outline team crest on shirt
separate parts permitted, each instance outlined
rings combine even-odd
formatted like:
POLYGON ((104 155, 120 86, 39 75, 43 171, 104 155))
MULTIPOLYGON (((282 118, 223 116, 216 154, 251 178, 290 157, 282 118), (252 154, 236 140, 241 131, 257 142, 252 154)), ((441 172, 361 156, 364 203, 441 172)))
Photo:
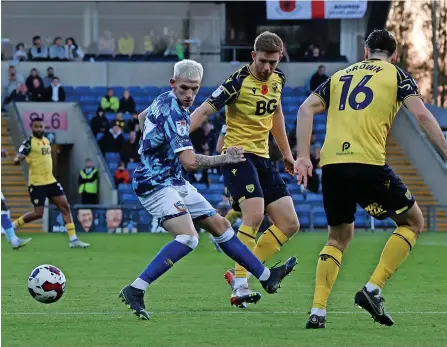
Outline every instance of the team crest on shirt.
POLYGON ((182 136, 186 135, 188 130, 187 123, 185 120, 180 120, 182 121, 176 121, 176 125, 177 133, 182 136))
POLYGON ((250 193, 252 193, 254 190, 254 185, 252 184, 250 184, 246 186, 246 190, 250 193))
POLYGON ((408 188, 405 194, 406 198, 409 200, 413 199, 412 198, 412 195, 410 191, 409 192, 408 188))
POLYGON ((262 95, 266 95, 267 94, 269 90, 268 91, 268 87, 265 83, 263 86, 262 84, 261 91, 262 95))
POLYGON ((216 98, 224 91, 224 87, 222 85, 220 86, 212 93, 212 97, 216 98))
POLYGON ((36 206, 39 202, 39 199, 34 199, 34 203, 36 206))
POLYGON ((272 88, 274 92, 277 92, 278 88, 278 85, 276 81, 272 83, 272 88))
POLYGON ((187 211, 187 207, 186 206, 182 201, 179 201, 175 203, 174 206, 180 213, 183 212, 187 211))

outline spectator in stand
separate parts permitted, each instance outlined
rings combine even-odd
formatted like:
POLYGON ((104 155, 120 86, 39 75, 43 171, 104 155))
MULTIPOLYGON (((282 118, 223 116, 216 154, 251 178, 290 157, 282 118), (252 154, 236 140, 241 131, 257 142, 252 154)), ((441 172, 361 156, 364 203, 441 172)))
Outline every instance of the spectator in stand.
POLYGON ((216 136, 213 131, 213 127, 211 123, 206 122, 196 131, 191 134, 191 140, 193 144, 196 153, 200 154, 211 155, 216 147, 216 136))
POLYGON ((37 78, 42 86, 44 85, 44 83, 42 79, 39 75, 38 69, 34 68, 32 70, 31 68, 30 75, 27 77, 26 82, 26 83, 28 90, 32 90, 33 88, 33 80, 37 78))
POLYGON ((329 78, 325 73, 325 67, 324 65, 320 65, 318 68, 318 70, 312 75, 309 83, 311 91, 313 92, 318 86, 324 82, 329 78))
POLYGON ((120 38, 118 42, 118 53, 121 54, 130 56, 133 54, 135 47, 135 41, 131 34, 127 32, 125 36, 120 38))
POLYGON ((28 60, 28 55, 25 50, 25 47, 23 43, 20 43, 16 45, 16 50, 14 54, 13 59, 19 61, 24 61, 28 60))
POLYGON ((92 119, 91 124, 92 131, 95 136, 95 138, 98 133, 105 133, 110 129, 110 125, 107 119, 106 119, 104 111, 101 109, 99 107, 96 113, 96 116, 92 119))
POLYGON ((125 90, 122 98, 120 99, 119 104, 119 112, 128 113, 135 113, 136 111, 136 106, 135 101, 131 95, 130 94, 128 90, 125 90))
POLYGON ((43 79, 45 89, 46 88, 48 88, 52 83, 54 75, 54 71, 53 67, 48 67, 47 70, 47 77, 46 75, 43 79))
POLYGON ((139 125, 138 114, 139 113, 135 112, 132 114, 132 118, 128 121, 126 129, 129 133, 133 131, 137 133, 139 130, 139 125))
POLYGON ((48 60, 48 48, 44 45, 42 45, 41 41, 41 37, 38 35, 33 37, 32 42, 33 40, 33 45, 30 49, 29 52, 29 56, 30 60, 35 61, 44 61, 48 60))
POLYGON ((98 42, 98 53, 100 54, 115 55, 116 49, 116 44, 111 32, 107 30, 104 31, 104 36, 100 37, 100 38, 98 42))
POLYGON ((137 141, 136 133, 132 131, 132 132, 129 133, 129 140, 124 142, 123 147, 121 151, 121 159, 126 165, 130 162, 138 162, 140 161, 138 153, 139 145, 137 141))
POLYGON ((84 57, 84 53, 74 39, 74 38, 70 37, 65 40, 65 55, 66 59, 70 61, 77 60, 82 60, 84 57))
POLYGON ((25 82, 23 75, 17 72, 15 67, 13 66, 9 66, 8 73, 8 80, 3 84, 5 87, 6 91, 6 95, 10 96, 12 92, 16 90, 17 89, 19 84, 21 84, 25 82))
POLYGON ((118 126, 121 130, 123 133, 125 129, 125 122, 123 118, 123 114, 120 112, 119 111, 116 115, 116 116, 115 120, 112 120, 111 123, 111 127, 118 126))
POLYGON ((26 84, 22 83, 24 84, 18 84, 18 85, 17 89, 12 92, 10 98, 11 101, 18 102, 24 102, 31 101, 31 95, 28 91, 26 84))
POLYGON ((117 112, 119 108, 119 102, 118 98, 114 96, 114 92, 112 88, 109 88, 106 95, 101 100, 101 108, 106 112, 117 112))
POLYGON ((120 153, 123 147, 124 141, 123 133, 120 127, 116 126, 114 126, 107 132, 106 132, 99 142, 99 145, 103 153, 109 152, 120 153))
POLYGON ((78 183, 79 187, 78 191, 81 196, 81 204, 97 204, 99 195, 98 193, 99 185, 99 174, 98 170, 94 166, 93 161, 89 158, 85 160, 85 168, 81 170, 78 179, 78 183))
POLYGON ((130 175, 129 171, 125 168, 125 164, 122 162, 120 162, 118 167, 114 175, 115 179, 115 183, 118 185, 119 184, 129 184, 130 182, 130 175))
POLYGON ((43 86, 40 81, 42 80, 37 78, 34 78, 32 82, 32 87, 30 90, 31 96, 31 100, 35 102, 43 102, 47 101, 46 95, 45 94, 45 90, 43 86))
POLYGON ((61 85, 59 78, 57 76, 53 76, 53 79, 51 84, 46 90, 47 100, 51 102, 64 102, 66 97, 66 94, 64 89, 61 85))
POLYGON ((154 54, 155 53, 156 53, 157 38, 155 33, 154 30, 150 30, 149 34, 144 36, 144 41, 143 43, 144 47, 144 51, 145 55, 149 56, 154 54))
POLYGON ((306 58, 307 61, 312 62, 317 62, 321 60, 320 49, 317 47, 313 47, 312 52, 312 53, 307 55, 306 58))
POLYGON ((67 60, 66 51, 62 41, 62 37, 56 37, 53 42, 53 45, 50 47, 49 52, 49 56, 51 60, 59 61, 63 61, 67 60))

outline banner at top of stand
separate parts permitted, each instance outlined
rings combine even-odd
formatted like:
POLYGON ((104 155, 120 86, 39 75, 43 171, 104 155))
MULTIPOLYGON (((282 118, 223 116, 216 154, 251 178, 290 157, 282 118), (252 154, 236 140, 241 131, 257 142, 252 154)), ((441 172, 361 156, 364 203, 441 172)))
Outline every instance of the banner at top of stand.
POLYGON ((344 19, 363 18, 367 9, 367 0, 349 1, 313 0, 267 0, 267 19, 272 20, 320 19, 344 19))

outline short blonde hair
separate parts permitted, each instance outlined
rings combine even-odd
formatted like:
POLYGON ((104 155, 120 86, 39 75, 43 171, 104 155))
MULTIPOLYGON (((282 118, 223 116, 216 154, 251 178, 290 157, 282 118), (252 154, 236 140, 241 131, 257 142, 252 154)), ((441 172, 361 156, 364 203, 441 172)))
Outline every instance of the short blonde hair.
POLYGON ((258 52, 260 51, 270 53, 283 53, 283 42, 281 38, 277 34, 267 31, 265 31, 258 35, 254 43, 254 51, 258 52))
POLYGON ((178 62, 174 66, 174 74, 173 78, 176 79, 180 77, 193 81, 198 80, 202 80, 203 76, 203 68, 201 64, 193 60, 185 59, 178 62))

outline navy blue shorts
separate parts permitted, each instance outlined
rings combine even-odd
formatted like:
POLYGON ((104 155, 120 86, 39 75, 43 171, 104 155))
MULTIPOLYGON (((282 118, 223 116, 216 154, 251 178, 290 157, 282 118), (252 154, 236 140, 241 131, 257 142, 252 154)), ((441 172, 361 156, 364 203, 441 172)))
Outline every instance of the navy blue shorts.
POLYGON ((240 210, 237 205, 243 200, 256 197, 264 198, 265 206, 285 196, 290 196, 288 189, 274 163, 268 159, 249 153, 245 154, 246 161, 244 162, 222 166, 221 170, 224 177, 224 182, 232 201, 232 206, 236 211, 240 210))
POLYGON ((382 220, 402 213, 410 209, 414 205, 415 200, 411 193, 401 180, 388 165, 381 166, 352 163, 345 163, 341 164, 332 164, 323 166, 322 171, 322 184, 324 207, 327 218, 328 225, 335 226, 344 223, 350 224, 355 221, 356 205, 357 203, 369 214, 377 219, 382 220))
POLYGON ((40 207, 45 205, 46 198, 56 197, 65 195, 62 187, 59 182, 55 182, 47 185, 30 185, 28 189, 30 197, 31 202, 33 206, 40 207))

